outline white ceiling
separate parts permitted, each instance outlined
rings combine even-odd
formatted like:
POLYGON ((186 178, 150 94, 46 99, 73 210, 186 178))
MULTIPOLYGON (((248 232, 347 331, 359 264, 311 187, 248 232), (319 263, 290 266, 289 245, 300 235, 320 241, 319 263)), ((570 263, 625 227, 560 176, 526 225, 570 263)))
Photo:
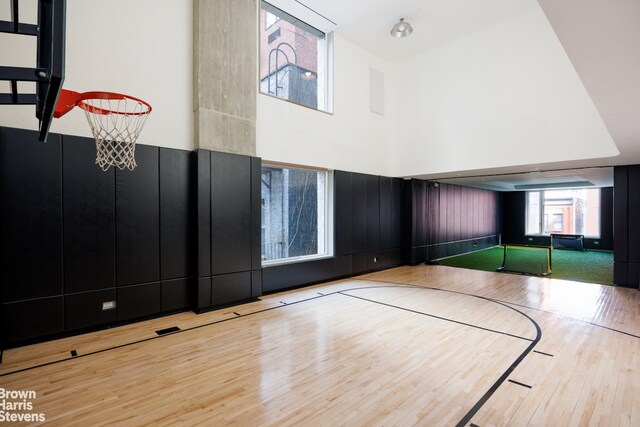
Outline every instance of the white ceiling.
POLYGON ((536 0, 360 0, 300 0, 303 4, 335 22, 335 31, 356 44, 385 59, 392 61, 399 61, 452 41, 465 35, 540 6, 536 0), (414 32, 410 37, 399 39, 391 37, 389 33, 392 27, 402 17, 413 26, 414 32))

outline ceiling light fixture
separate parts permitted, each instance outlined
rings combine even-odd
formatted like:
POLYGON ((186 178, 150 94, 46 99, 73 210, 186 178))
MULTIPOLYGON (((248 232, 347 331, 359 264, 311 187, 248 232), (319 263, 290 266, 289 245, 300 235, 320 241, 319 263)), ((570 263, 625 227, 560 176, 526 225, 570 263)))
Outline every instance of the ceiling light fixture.
POLYGON ((409 23, 404 21, 404 18, 401 18, 398 23, 395 24, 391 30, 390 34, 394 37, 399 38, 403 38, 409 36, 413 32, 413 28, 409 23))

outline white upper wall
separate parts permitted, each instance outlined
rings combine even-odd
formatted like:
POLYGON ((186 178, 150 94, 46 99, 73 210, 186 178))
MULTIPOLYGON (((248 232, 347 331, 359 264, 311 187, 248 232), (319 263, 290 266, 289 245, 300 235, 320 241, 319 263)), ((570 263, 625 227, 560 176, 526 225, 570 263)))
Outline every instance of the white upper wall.
POLYGON ((390 158, 394 146, 389 143, 396 138, 399 113, 397 101, 399 78, 396 65, 383 60, 336 34, 334 38, 334 114, 327 114, 287 102, 267 95, 259 94, 257 105, 257 155, 267 160, 374 174, 391 175, 390 158), (370 112, 370 67, 384 73, 385 91, 385 116, 370 112))
MULTIPOLYGON (((81 92, 97 90, 124 93, 143 99, 151 104, 153 109, 139 138, 138 143, 191 150, 194 146, 193 137, 192 62, 192 2, 171 0, 67 0, 66 63, 64 88, 81 92)), ((0 36, 0 56, 3 65, 35 66, 35 44, 32 37, 0 36)), ((0 106, 0 125, 37 130, 38 124, 33 106, 0 106)), ((51 132, 91 137, 91 132, 83 111, 77 108, 60 119, 54 119, 51 132)), ((21 3, 21 21, 36 22, 35 1, 21 3)), ((3 19, 8 19, 8 0, 2 0, 3 19)), ((1 91, 7 91, 8 86, 0 86, 1 91)))
POLYGON ((618 151, 591 100, 542 11, 534 9, 402 62, 401 92, 405 105, 400 123, 401 137, 394 139, 395 155, 392 174, 399 176, 414 176, 488 168, 615 156, 618 151))

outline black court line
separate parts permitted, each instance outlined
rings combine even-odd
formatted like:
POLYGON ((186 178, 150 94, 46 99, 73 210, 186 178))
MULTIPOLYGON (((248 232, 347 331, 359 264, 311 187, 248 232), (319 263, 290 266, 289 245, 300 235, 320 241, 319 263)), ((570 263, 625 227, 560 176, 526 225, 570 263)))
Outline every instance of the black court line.
POLYGON ((70 354, 71 354, 72 357, 76 357, 77 355, 77 351, 75 350, 71 350, 70 354))
POLYGON ((531 386, 526 384, 510 379, 508 381, 514 384, 530 389, 533 387, 531 386))
POLYGON ((533 339, 527 338, 501 331, 487 328, 452 319, 423 312, 382 302, 350 294, 344 293, 344 291, 340 291, 339 294, 385 306, 433 318, 466 326, 489 332, 495 333, 531 342, 533 341, 533 339))
POLYGON ((469 427, 479 427, 479 426, 473 423, 471 423, 470 422, 469 427))
POLYGON ((545 310, 521 304, 503 300, 471 294, 463 292, 430 287, 426 286, 409 284, 404 284, 396 282, 372 279, 353 279, 359 281, 363 281, 392 284, 402 286, 411 286, 420 287, 428 289, 440 290, 459 294, 478 297, 496 302, 520 307, 541 312, 568 319, 588 324, 597 327, 605 329, 632 337, 640 339, 640 335, 637 335, 603 325, 569 316, 560 314, 545 310))
MULTIPOLYGON (((473 297, 498 304, 518 313, 526 318, 533 324, 536 329, 536 337, 524 351, 485 393, 471 409, 467 413, 456 426, 461 427, 466 426, 471 419, 536 345, 540 341, 542 333, 540 327, 531 317, 519 310, 504 303, 485 297, 477 295, 437 288, 407 284, 386 284, 388 285, 370 286, 364 286, 346 289, 330 293, 320 296, 311 297, 279 306, 270 307, 245 314, 240 316, 222 319, 178 331, 171 335, 190 331, 230 321, 236 319, 286 307, 318 299, 337 294, 340 294, 356 298, 360 298, 353 295, 345 294, 346 292, 364 289, 393 288, 407 288, 425 290, 433 290, 465 295, 473 297)), ((63 359, 29 367, 14 371, 0 374, 0 378, 6 376, 36 369, 42 367, 64 362, 105 352, 138 344, 168 336, 168 335, 157 335, 157 336, 139 340, 132 342, 76 356, 77 357, 63 359)))
POLYGON ((241 316, 241 314, 238 314, 240 313, 234 311, 233 314, 235 314, 237 316, 241 316))
POLYGON ((269 307, 251 312, 238 316, 230 317, 180 330, 172 334, 158 335, 130 342, 115 346, 102 349, 87 353, 82 354, 72 358, 71 357, 32 366, 0 374, 0 378, 10 375, 24 372, 64 362, 71 360, 94 355, 134 345, 139 344, 173 335, 198 329, 222 323, 241 318, 301 303, 325 297, 334 294, 334 293, 323 296, 311 297, 279 306, 269 307))
POLYGON ((157 335, 164 335, 180 331, 181 330, 179 327, 175 326, 155 331, 157 335))
POLYGON ((540 351, 536 350, 533 350, 534 353, 536 353, 547 356, 552 357, 554 357, 554 355, 540 351))

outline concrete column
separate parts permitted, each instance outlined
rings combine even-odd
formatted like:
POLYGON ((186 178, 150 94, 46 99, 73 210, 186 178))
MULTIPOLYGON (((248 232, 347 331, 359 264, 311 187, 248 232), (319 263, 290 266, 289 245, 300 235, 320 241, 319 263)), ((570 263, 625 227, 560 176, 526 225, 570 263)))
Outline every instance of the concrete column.
POLYGON ((205 149, 254 156, 256 152, 256 124, 258 16, 257 0, 194 0, 194 91, 195 147, 205 149))

